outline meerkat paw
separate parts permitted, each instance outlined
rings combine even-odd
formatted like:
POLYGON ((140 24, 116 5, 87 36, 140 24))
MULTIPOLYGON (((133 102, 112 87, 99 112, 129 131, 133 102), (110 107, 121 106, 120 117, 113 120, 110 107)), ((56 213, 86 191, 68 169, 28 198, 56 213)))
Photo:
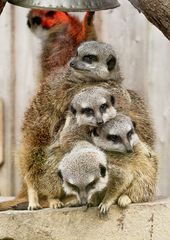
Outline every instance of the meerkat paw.
POLYGON ((111 205, 113 204, 109 202, 104 202, 100 203, 100 205, 98 207, 98 208, 100 212, 100 214, 104 214, 104 215, 108 213, 111 205))
POLYGON ((49 207, 53 209, 63 208, 64 207, 64 203, 62 202, 58 199, 49 199, 49 207))
POLYGON ((118 200, 118 205, 123 208, 125 208, 131 203, 131 199, 126 195, 121 195, 118 200))
POLYGON ((29 211, 30 209, 30 211, 42 209, 42 206, 38 203, 34 203, 30 204, 29 202, 28 209, 29 211))
POLYGON ((79 207, 80 205, 79 201, 75 199, 73 200, 72 200, 66 203, 65 206, 68 207, 79 207))

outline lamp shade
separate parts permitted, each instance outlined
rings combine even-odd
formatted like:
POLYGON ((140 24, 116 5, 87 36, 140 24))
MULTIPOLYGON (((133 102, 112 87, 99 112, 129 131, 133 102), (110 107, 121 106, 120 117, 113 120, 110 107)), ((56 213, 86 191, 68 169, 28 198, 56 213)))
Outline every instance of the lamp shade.
POLYGON ((84 11, 94 11, 101 10, 112 9, 120 6, 119 2, 116 0, 8 0, 8 2, 13 4, 16 5, 28 8, 40 8, 51 9, 61 11, 72 11, 70 12, 77 11, 75 12, 84 11))

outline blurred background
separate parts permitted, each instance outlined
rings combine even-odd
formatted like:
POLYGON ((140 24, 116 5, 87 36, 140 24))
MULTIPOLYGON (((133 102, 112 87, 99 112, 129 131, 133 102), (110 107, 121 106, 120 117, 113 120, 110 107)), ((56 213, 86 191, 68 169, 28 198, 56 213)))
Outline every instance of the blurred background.
MULTIPOLYGON (((153 117, 157 136, 157 141, 156 150, 160 157, 160 169, 158 189, 158 195, 168 195, 170 192, 170 92, 170 44, 163 34, 150 23, 146 19, 143 15, 138 13, 128 1, 120 0, 121 7, 111 10, 98 12, 95 17, 95 22, 98 39, 112 44, 118 54, 120 63, 125 81, 124 84, 129 88, 136 90, 139 94, 143 95, 149 107, 153 117)), ((18 192, 20 181, 19 172, 15 163, 17 147, 19 146, 20 138, 20 131, 25 110, 32 98, 38 84, 39 72, 39 63, 38 59, 41 51, 41 41, 34 36, 26 26, 28 9, 21 8, 6 4, 5 8, 0 17, 0 196, 14 195, 18 192)), ((83 14, 79 14, 81 19, 83 14)))

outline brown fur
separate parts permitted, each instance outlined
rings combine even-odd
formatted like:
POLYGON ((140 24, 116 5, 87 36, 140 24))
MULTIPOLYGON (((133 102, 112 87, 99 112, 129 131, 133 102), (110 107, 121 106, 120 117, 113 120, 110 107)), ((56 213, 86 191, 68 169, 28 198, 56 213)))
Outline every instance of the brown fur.
POLYGON ((152 150, 145 143, 139 142, 134 148, 134 152, 128 154, 118 153, 112 152, 114 153, 108 153, 108 159, 111 165, 109 181, 105 196, 102 202, 99 207, 102 213, 106 213, 109 209, 111 205, 117 202, 119 206, 124 207, 128 206, 132 201, 132 203, 145 202, 153 200, 155 193, 156 184, 158 168, 158 158, 152 150))
MULTIPOLYGON (((116 101, 116 108, 117 110, 129 115, 137 124, 137 132, 143 141, 144 141, 151 145, 146 134, 146 137, 142 132, 145 127, 146 129, 146 133, 150 135, 149 139, 155 139, 147 111, 143 102, 136 94, 130 93, 119 84, 118 81, 96 82, 90 81, 89 78, 87 83, 84 79, 75 79, 74 75, 70 68, 65 69, 63 71, 55 73, 55 70, 45 83, 41 85, 30 106, 26 113, 22 130, 23 136, 22 145, 21 147, 22 157, 20 157, 20 165, 22 174, 26 181, 27 185, 34 186, 34 182, 36 182, 43 171, 44 157, 44 148, 50 145, 53 140, 54 135, 57 133, 64 121, 68 107, 74 95, 84 88, 90 86, 101 86, 113 91, 113 95, 115 95, 116 101), (138 100, 137 105, 135 99, 139 99, 138 100), (144 112, 144 118, 141 117, 144 112), (149 130, 148 127, 148 123, 150 123, 149 130), (133 100, 131 102, 130 95, 133 100), (138 105, 140 102, 140 108, 138 105)), ((116 78, 121 78, 119 71, 116 78)), ((25 186, 22 191, 25 192, 25 186)))
POLYGON ((136 92, 132 90, 128 90, 131 100, 131 112, 130 110, 129 115, 137 124, 137 126, 136 131, 142 141, 146 142, 151 148, 154 148, 156 135, 153 127, 153 122, 150 116, 149 109, 144 102, 144 101, 136 92))

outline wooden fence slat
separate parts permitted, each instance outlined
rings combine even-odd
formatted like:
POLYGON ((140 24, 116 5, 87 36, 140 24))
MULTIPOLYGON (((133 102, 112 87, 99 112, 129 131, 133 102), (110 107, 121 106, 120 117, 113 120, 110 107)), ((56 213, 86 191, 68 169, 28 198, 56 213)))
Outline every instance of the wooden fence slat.
POLYGON ((1 98, 0 100, 0 166, 2 165, 4 161, 4 157, 3 153, 4 153, 3 149, 4 145, 4 136, 3 132, 4 134, 3 128, 3 124, 4 126, 3 121, 3 102, 1 98))

